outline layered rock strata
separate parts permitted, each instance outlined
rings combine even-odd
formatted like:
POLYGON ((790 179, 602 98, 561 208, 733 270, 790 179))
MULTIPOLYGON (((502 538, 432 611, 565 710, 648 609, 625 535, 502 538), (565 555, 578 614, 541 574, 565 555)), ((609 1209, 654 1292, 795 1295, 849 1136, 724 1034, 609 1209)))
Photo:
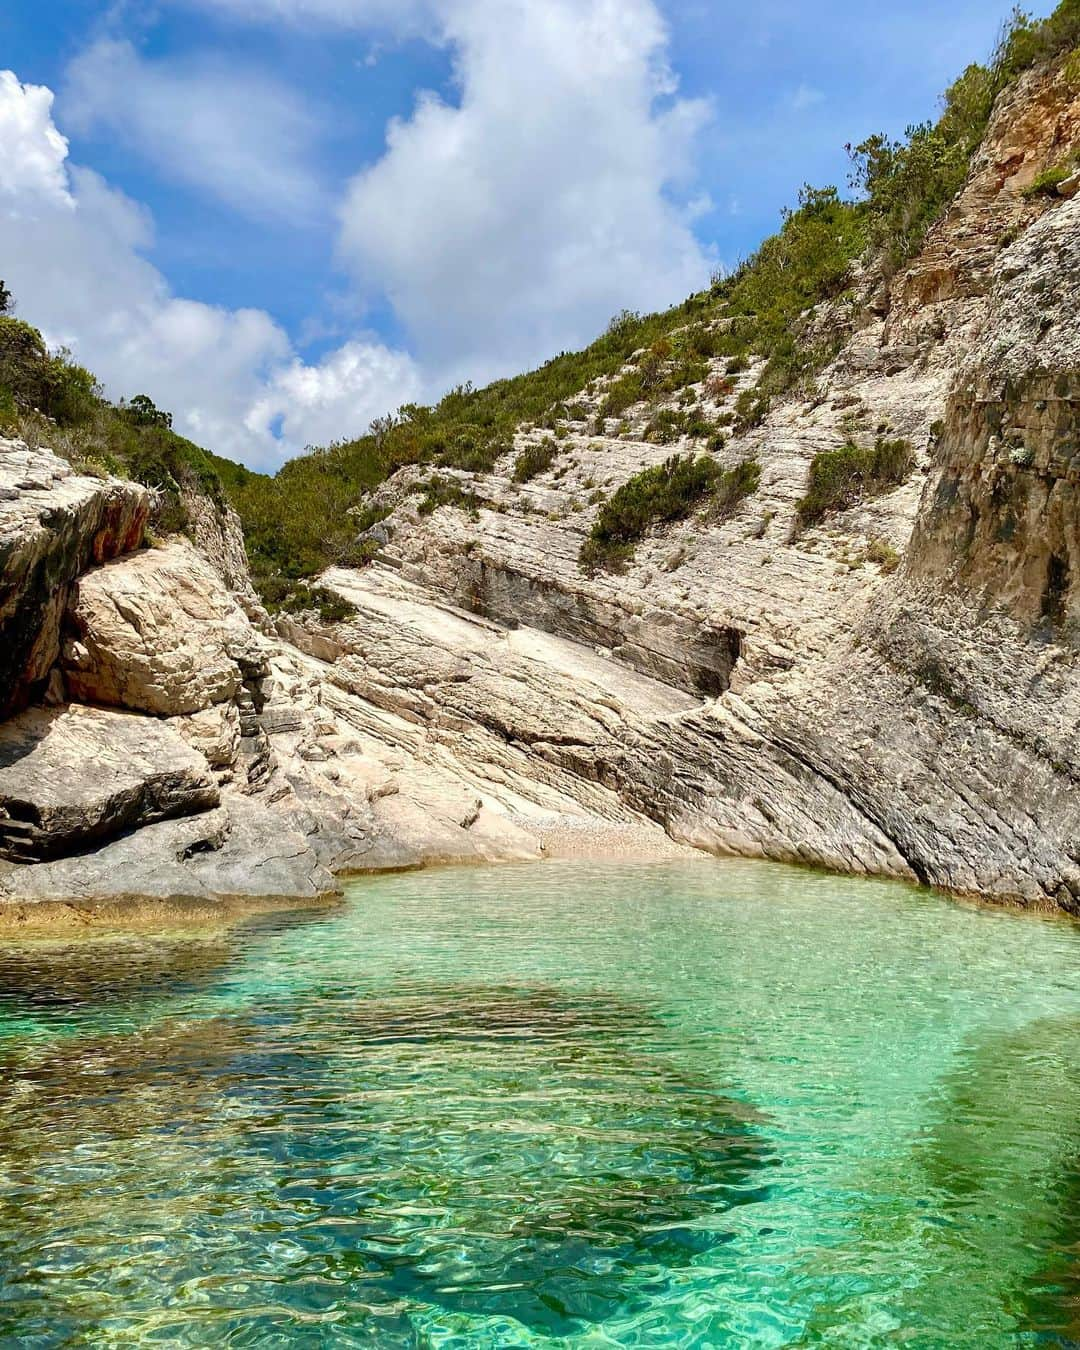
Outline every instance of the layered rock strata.
MULTIPOLYGON (((866 268, 841 300, 805 317, 809 331, 846 335, 838 355, 815 383, 717 452, 729 468, 752 456, 762 467, 759 489, 728 515, 697 514, 649 534, 623 571, 584 573, 577 557, 605 494, 691 443, 656 445, 649 437, 656 404, 629 409, 624 426, 598 420, 604 384, 585 390, 545 472, 516 483, 515 458, 548 432, 526 427, 490 474, 452 474, 475 506, 418 510, 426 471, 403 469, 380 490, 379 561, 361 571, 333 568, 321 580, 353 606, 350 619, 330 626, 311 615, 269 619, 249 587, 232 513, 205 498, 190 503, 194 537, 140 549, 149 500, 141 487, 80 477, 50 453, 0 441, 0 698, 7 713, 47 700, 6 724, 0 745, 0 898, 19 903, 117 897, 314 899, 333 890, 341 873, 437 862, 537 858, 561 848, 686 846, 920 881, 960 892, 1079 912, 1080 492, 1080 197, 1026 193, 1042 171, 1080 149, 1080 101, 1060 69, 1032 72, 1002 99, 967 184, 912 263, 892 279, 866 268), (910 442, 915 469, 901 484, 804 528, 797 508, 815 455, 882 435, 910 442)), ((716 396, 705 383, 690 392, 717 416, 761 374, 754 363, 716 396)))
POLYGON ((149 495, 143 487, 116 480, 102 481, 77 475, 57 457, 8 442, 0 460, 0 718, 26 705, 41 689, 58 656, 61 621, 70 585, 87 567, 132 550, 140 544, 149 512, 149 495))

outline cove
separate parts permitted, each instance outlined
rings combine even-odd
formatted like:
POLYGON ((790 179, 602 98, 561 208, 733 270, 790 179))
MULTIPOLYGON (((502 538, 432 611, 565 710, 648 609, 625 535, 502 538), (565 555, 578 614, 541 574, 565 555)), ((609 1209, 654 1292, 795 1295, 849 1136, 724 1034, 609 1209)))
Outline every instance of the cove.
POLYGON ((0 1342, 6 1345, 513 1346, 1067 1346, 1080 1340, 1080 930, 1066 921, 957 905, 925 891, 762 864, 694 860, 662 864, 570 862, 400 874, 354 882, 340 910, 263 917, 223 936, 5 945, 0 950, 0 1342))

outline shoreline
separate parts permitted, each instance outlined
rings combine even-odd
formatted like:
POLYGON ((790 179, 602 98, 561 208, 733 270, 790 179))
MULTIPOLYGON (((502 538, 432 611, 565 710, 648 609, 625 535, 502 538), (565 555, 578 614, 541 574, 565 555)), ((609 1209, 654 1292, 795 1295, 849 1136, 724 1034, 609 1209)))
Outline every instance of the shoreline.
POLYGON ((499 866, 516 861, 540 862, 569 860, 658 862, 716 858, 706 851, 672 841, 659 827, 643 823, 615 823, 554 813, 550 818, 514 817, 512 822, 534 833, 541 843, 542 855, 532 859, 474 859, 430 856, 399 867, 344 869, 336 874, 337 890, 311 897, 281 895, 197 896, 156 896, 134 893, 92 897, 59 897, 0 901, 0 942, 56 938, 193 935, 227 931, 249 919, 271 913, 331 911, 345 902, 344 887, 365 877, 449 867, 499 866))
MULTIPOLYGON (((366 869, 346 868, 335 874, 337 889, 315 896, 282 895, 154 896, 134 893, 103 896, 0 900, 0 944, 56 940, 94 940, 140 936, 166 939, 209 937, 229 932, 246 922, 269 914, 331 912, 347 903, 346 889, 361 880, 404 872, 562 862, 606 862, 653 863, 741 861, 792 867, 818 874, 855 879, 855 874, 796 862, 787 863, 733 853, 719 853, 672 839, 660 827, 644 821, 621 823, 554 813, 544 817, 511 816, 507 819, 537 836, 542 852, 535 858, 474 858, 426 856, 414 863, 366 869)), ((1030 904, 1017 897, 980 895, 919 884, 885 874, 870 879, 904 884, 964 908, 1078 922, 1078 916, 1052 904, 1030 904)))

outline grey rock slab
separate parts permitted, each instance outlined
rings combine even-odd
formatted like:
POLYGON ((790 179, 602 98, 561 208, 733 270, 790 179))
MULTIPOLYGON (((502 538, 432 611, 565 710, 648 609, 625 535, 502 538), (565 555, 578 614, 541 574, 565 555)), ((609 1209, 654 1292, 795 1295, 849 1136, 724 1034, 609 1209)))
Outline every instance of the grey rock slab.
POLYGON ((69 854, 155 821, 206 811, 218 804, 218 792, 205 758, 187 745, 177 732, 156 719, 73 705, 58 709, 31 709, 0 726, 0 840, 8 856, 49 858, 69 854))

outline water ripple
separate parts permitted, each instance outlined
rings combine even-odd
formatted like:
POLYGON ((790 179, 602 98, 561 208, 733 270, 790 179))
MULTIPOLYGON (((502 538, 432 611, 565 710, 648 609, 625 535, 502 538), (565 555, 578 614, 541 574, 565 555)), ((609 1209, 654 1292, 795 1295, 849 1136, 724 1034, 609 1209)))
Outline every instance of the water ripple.
POLYGON ((1063 1346, 1080 1340, 1080 994, 1075 977, 1079 933, 1067 925, 961 908, 910 890, 757 864, 565 865, 391 877, 356 885, 347 910, 296 923, 277 915, 217 941, 141 940, 0 949, 0 1343, 18 1345, 495 1346, 1063 1346))

